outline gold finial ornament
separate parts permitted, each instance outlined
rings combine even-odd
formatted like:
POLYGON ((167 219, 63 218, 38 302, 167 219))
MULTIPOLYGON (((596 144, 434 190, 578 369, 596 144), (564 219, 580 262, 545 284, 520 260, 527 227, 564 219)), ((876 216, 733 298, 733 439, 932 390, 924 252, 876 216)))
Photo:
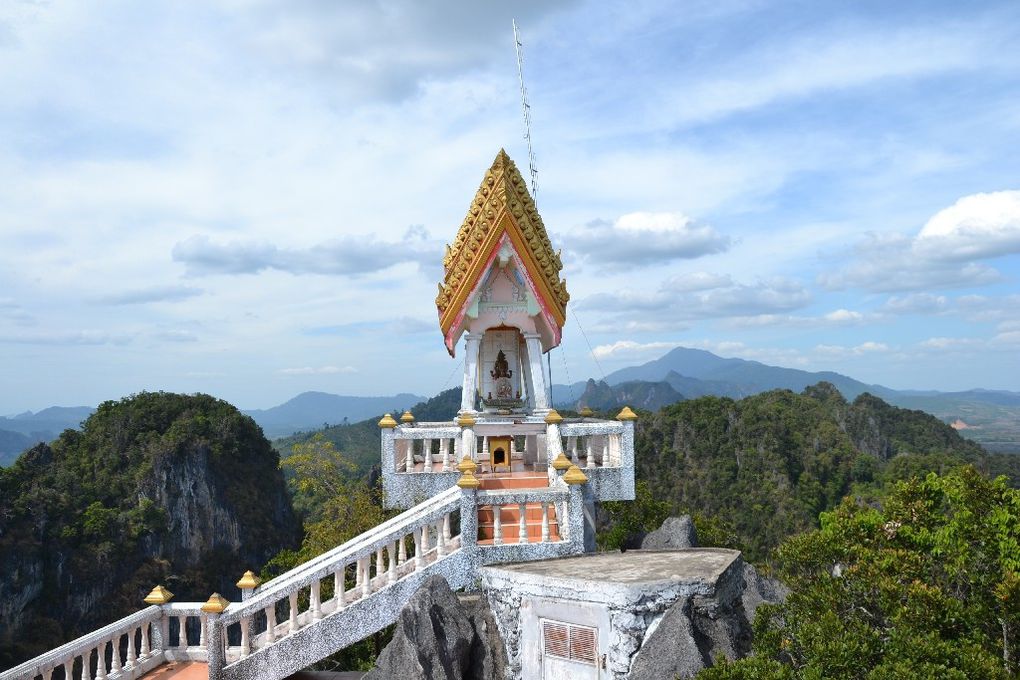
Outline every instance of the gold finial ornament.
POLYGON ((465 470, 457 483, 457 486, 463 489, 476 489, 480 487, 481 483, 473 474, 472 470, 465 470))
POLYGON ((415 419, 413 415, 409 410, 405 410, 405 411, 400 418, 400 422, 405 424, 414 422, 415 419))
POLYGON ((378 426, 382 429, 391 429, 397 427, 397 422, 392 418, 391 414, 388 413, 378 422, 378 426))
POLYGON ((572 465, 569 459, 565 456, 564 452, 561 451, 558 456, 554 459, 552 463, 552 467, 557 470, 560 471, 567 469, 572 465))
POLYGON ((237 587, 241 589, 253 589, 257 587, 261 584, 261 580, 250 570, 247 570, 236 584, 237 587))
POLYGON ((213 593, 209 598, 207 602, 202 605, 201 610, 208 613, 222 613, 231 603, 218 593, 213 593))
POLYGON ((462 427, 473 427, 477 422, 475 418, 469 413, 466 413, 459 416, 456 420, 457 424, 462 427))
POLYGON ((624 421, 633 421, 638 419, 637 414, 632 411, 629 406, 625 406, 619 413, 617 416, 617 420, 624 421))
POLYGON ((586 418, 594 415, 594 411, 590 407, 586 406, 579 410, 579 415, 586 418))
POLYGON ((572 485, 585 483, 589 480, 582 471, 577 466, 572 464, 564 475, 563 480, 568 484, 572 485))
POLYGON ((545 424, 558 424, 563 421, 562 417, 555 409, 551 409, 545 417, 545 424))
POLYGON ((457 465, 456 467, 462 474, 469 471, 473 473, 477 468, 477 464, 471 459, 469 455, 465 454, 462 459, 457 465))
POLYGON ((167 604, 175 595, 161 585, 157 585, 152 590, 144 599, 144 602, 151 605, 160 605, 167 604))

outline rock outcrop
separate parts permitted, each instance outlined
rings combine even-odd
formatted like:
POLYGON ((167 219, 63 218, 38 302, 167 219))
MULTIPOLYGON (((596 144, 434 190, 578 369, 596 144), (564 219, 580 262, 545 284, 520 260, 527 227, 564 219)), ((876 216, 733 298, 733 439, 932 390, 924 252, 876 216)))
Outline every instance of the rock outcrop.
POLYGON ((504 677, 506 663, 504 647, 488 604, 482 596, 457 596, 442 576, 434 576, 426 581, 401 612, 393 638, 378 658, 376 668, 365 676, 365 680, 486 680, 504 677))
POLYGON ((692 518, 688 514, 680 517, 670 517, 665 520, 660 528, 646 535, 640 545, 641 549, 650 550, 674 550, 687 548, 698 547, 698 539, 692 518))
POLYGON ((0 668, 8 667, 141 608, 144 595, 157 583, 165 584, 181 600, 204 600, 213 590, 237 598, 234 583, 245 569, 258 568, 283 548, 294 546, 301 534, 279 467, 279 458, 256 424, 228 403, 203 395, 145 393, 117 402, 107 402, 83 423, 82 431, 67 430, 51 444, 41 444, 26 452, 11 469, 0 470, 0 589, 0 668))

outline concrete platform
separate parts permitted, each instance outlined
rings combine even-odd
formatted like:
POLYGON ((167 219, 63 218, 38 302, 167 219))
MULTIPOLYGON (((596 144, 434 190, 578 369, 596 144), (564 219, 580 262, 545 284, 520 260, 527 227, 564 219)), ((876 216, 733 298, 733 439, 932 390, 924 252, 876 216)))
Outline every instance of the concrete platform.
POLYGON ((740 551, 717 548, 693 548, 674 551, 655 551, 637 550, 589 554, 580 556, 514 564, 487 566, 484 570, 499 571, 524 576, 569 580, 596 581, 600 583, 635 584, 649 584, 670 581, 715 583, 720 577, 740 556, 740 551))

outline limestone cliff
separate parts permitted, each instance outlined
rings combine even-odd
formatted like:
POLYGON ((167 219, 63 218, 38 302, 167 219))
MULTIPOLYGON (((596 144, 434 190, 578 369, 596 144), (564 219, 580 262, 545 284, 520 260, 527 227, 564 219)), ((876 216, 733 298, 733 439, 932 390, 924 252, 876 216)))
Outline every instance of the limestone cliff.
POLYGON ((277 455, 254 422, 225 402, 203 395, 145 393, 117 402, 107 402, 76 431, 65 431, 57 441, 32 448, 12 468, 0 471, 0 669, 138 609, 147 590, 162 582, 182 600, 204 600, 214 589, 229 597, 236 596, 233 584, 248 567, 256 569, 281 549, 298 541, 300 526, 289 503, 277 455))

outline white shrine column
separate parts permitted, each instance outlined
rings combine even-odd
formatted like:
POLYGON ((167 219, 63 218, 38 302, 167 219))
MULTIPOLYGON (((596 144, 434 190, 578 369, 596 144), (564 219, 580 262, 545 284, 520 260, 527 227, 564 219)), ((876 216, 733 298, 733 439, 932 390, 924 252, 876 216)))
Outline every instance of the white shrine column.
POLYGON ((465 357, 461 407, 459 413, 474 413, 475 405, 478 381, 478 368, 481 334, 466 333, 465 357))
POLYGON ((544 413, 550 409, 548 387, 545 382, 545 375, 542 368, 542 353, 540 337, 539 333, 523 333, 526 344, 528 358, 529 386, 533 386, 533 408, 536 413, 544 413))

